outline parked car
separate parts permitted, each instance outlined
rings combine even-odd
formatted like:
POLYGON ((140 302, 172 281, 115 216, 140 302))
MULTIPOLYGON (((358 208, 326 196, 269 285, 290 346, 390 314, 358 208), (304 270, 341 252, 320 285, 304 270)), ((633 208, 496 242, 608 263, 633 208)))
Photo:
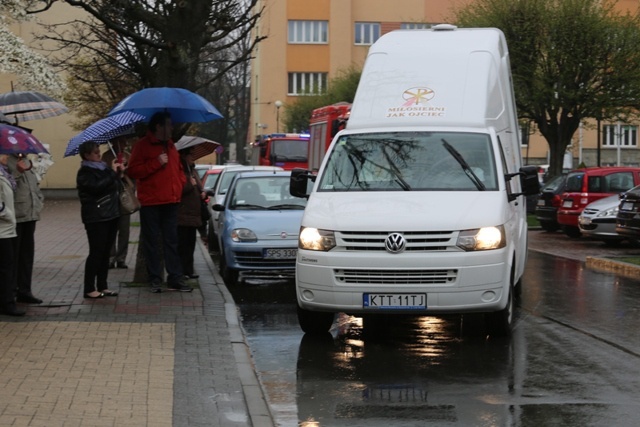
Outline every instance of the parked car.
POLYGON ((219 270, 226 284, 230 285, 237 282, 240 274, 261 273, 274 273, 293 277, 297 255, 298 237, 302 216, 307 202, 306 198, 294 197, 289 193, 290 171, 243 172, 236 175, 230 185, 224 204, 216 204, 212 207, 219 215, 219 224, 218 243, 220 250, 219 270))
POLYGON ((557 219, 563 230, 569 237, 579 237, 581 233, 578 224, 578 217, 588 204, 611 195, 622 193, 640 184, 640 167, 592 167, 572 171, 568 175, 565 190, 562 196, 562 203, 558 210, 557 219))
MULTIPOLYGON (((213 195, 209 197, 208 203, 211 209, 215 204, 224 204, 225 197, 228 189, 234 177, 239 173, 243 171, 278 171, 284 170, 280 167, 270 166, 230 165, 224 168, 214 186, 212 191, 213 195)), ((219 250, 217 233, 219 228, 218 223, 219 212, 213 211, 208 224, 208 236, 209 248, 215 251, 219 250)))
POLYGON ((638 244, 640 241, 640 186, 636 186, 625 193, 621 196, 616 221, 616 232, 621 235, 625 236, 631 240, 634 244, 638 244))
POLYGON ((561 196, 563 194, 566 182, 567 174, 561 174, 551 179, 544 185, 538 197, 535 209, 535 215, 543 230, 550 232, 557 231, 560 227, 557 221, 557 212, 562 200, 561 196))
POLYGON ((587 205, 579 216, 578 219, 579 228, 582 234, 593 239, 600 240, 609 245, 617 245, 626 238, 616 232, 616 221, 618 210, 620 203, 620 195, 616 194, 601 199, 587 205))

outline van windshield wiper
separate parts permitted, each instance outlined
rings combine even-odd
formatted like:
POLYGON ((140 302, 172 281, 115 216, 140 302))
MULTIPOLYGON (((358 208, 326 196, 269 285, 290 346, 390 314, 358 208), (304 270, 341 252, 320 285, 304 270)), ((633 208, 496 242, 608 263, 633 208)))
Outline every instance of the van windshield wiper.
POLYGON ((483 183, 473 171, 460 153, 444 139, 441 139, 443 145, 452 156, 461 166, 466 175, 467 175, 477 188, 480 191, 484 191, 487 189, 483 183))

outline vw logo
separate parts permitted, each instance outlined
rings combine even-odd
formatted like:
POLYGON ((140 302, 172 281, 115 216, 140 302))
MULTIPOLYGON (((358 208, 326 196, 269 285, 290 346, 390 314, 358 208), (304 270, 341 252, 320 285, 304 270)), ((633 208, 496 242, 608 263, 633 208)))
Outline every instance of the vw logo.
POLYGON ((280 236, 282 239, 286 239, 288 236, 288 235, 286 231, 282 231, 280 234, 280 236))
POLYGON ((398 233, 390 233, 385 240, 385 247, 388 252, 393 253, 400 253, 404 251, 406 247, 406 241, 402 234, 398 233))

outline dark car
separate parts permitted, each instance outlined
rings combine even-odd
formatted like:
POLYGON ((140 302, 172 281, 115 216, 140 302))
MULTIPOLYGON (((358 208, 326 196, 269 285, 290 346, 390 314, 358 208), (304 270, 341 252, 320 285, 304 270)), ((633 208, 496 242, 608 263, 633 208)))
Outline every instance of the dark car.
POLYGON ((543 187, 538 197, 537 204, 535 208, 535 215, 542 228, 546 231, 552 232, 558 230, 560 226, 557 221, 557 211, 562 202, 562 198, 561 197, 564 191, 566 182, 567 174, 561 174, 549 180, 543 187))
POLYGON ((616 232, 621 235, 625 236, 635 243, 640 242, 640 185, 633 188, 621 195, 619 207, 616 219, 616 232))

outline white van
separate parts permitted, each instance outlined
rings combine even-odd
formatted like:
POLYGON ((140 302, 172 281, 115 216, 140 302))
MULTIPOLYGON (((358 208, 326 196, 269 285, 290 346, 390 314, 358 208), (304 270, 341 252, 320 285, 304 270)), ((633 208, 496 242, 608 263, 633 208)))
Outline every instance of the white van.
POLYGON ((382 314, 437 315, 441 314, 486 313, 487 327, 494 334, 508 334, 512 323, 514 294, 524 270, 527 253, 526 195, 539 192, 536 167, 521 167, 520 143, 507 46, 503 33, 497 29, 459 29, 451 25, 440 25, 430 30, 397 30, 384 35, 370 48, 346 129, 336 134, 317 175, 301 170, 292 171, 291 194, 310 197, 302 221, 296 269, 296 285, 299 323, 306 333, 327 333, 337 311, 364 317, 364 324, 382 314), (308 181, 315 181, 309 195, 308 181))

